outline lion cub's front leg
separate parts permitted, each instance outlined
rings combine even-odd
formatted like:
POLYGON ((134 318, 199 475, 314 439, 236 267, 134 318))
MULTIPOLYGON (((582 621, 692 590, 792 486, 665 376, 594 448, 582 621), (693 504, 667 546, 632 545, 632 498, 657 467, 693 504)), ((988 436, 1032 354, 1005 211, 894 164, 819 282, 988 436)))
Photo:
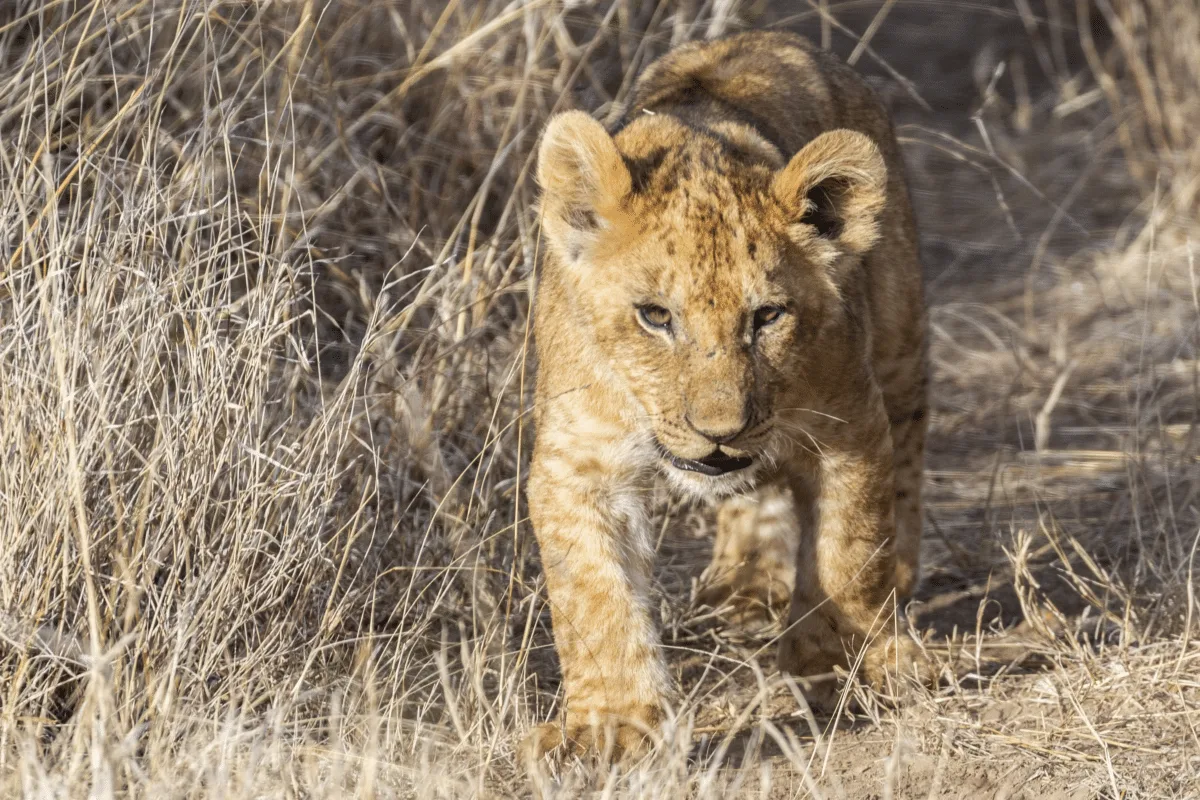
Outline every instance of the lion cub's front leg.
POLYGON ((539 433, 528 489, 531 516, 541 553, 551 607, 555 643, 561 664, 566 703, 561 720, 536 727, 526 743, 526 755, 536 758, 560 746, 579 752, 592 749, 610 757, 642 751, 660 722, 669 685, 650 599, 652 548, 646 519, 644 477, 629 472, 629 450, 616 441, 609 448, 591 441, 586 447, 552 430, 539 433))
POLYGON ((779 654, 780 668, 805 676, 821 675, 849 665, 862 652, 862 673, 869 683, 878 687, 892 669, 908 672, 918 660, 908 640, 895 635, 897 561, 894 508, 895 490, 893 455, 887 415, 878 392, 873 388, 846 419, 854 419, 854 425, 824 425, 814 439, 820 442, 822 452, 798 459, 791 474, 797 497, 813 497, 816 525, 801 538, 788 630, 782 640, 779 654))

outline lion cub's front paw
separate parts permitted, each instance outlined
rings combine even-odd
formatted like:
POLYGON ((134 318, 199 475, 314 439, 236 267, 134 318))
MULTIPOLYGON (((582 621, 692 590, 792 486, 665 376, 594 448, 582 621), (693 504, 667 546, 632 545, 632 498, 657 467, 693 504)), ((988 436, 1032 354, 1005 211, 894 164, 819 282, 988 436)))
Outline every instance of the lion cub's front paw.
POLYGON ((522 750, 527 764, 534 765, 548 754, 553 756, 582 755, 589 754, 608 762, 640 758, 652 748, 658 737, 658 725, 662 714, 657 710, 647 709, 632 714, 620 715, 579 712, 568 712, 565 718, 536 726, 526 738, 522 750))
POLYGON ((938 682, 939 672, 936 666, 914 641, 904 636, 882 638, 866 650, 862 665, 862 674, 865 681, 875 691, 896 697, 908 681, 914 680, 925 686, 933 686, 938 682))
MULTIPOLYGON (((855 660, 855 653, 862 641, 843 641, 834 634, 832 626, 822 625, 818 619, 795 626, 782 640, 777 661, 781 670, 804 678, 805 696, 813 707, 825 712, 832 711, 838 698, 838 679, 855 660)), ((871 643, 863 654, 859 673, 863 681, 877 692, 899 697, 908 680, 914 679, 927 686, 937 682, 938 672, 918 645, 906 637, 883 636, 871 643)))

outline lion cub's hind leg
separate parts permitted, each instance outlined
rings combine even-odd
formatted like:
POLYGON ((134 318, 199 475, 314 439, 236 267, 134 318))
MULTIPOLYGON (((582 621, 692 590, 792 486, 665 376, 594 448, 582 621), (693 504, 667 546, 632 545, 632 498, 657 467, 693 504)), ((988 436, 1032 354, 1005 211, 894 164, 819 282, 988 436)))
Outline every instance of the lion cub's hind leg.
POLYGON ((926 431, 925 408, 908 414, 908 419, 891 427, 895 451, 895 484, 896 498, 895 509, 896 531, 896 589, 898 598, 907 598, 915 591, 920 579, 920 555, 923 521, 922 498, 924 441, 926 431))
POLYGON ((922 349, 913 356, 901 360, 891 372, 886 399, 892 443, 894 472, 896 540, 896 592, 899 599, 910 597, 920 581, 920 555, 923 523, 922 490, 924 479, 924 453, 928 420, 927 367, 922 349))
POLYGON ((719 610, 726 619, 749 632, 761 631, 785 615, 793 591, 799 528, 790 489, 771 484, 752 494, 727 499, 719 508, 713 558, 702 577, 698 601, 719 610))

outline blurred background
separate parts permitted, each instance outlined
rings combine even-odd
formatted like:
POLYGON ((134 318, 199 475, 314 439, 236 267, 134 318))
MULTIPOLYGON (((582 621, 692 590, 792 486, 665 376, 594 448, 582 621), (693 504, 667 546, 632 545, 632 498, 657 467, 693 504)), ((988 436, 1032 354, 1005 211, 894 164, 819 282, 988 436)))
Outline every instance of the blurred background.
POLYGON ((520 492, 533 434, 527 410, 534 372, 528 313, 540 253, 531 160, 545 119, 570 107, 613 116, 640 70, 674 44, 751 28, 793 29, 831 49, 864 73, 895 115, 921 229, 934 361, 924 586, 905 614, 948 679, 895 705, 851 686, 845 714, 814 718, 794 683, 773 671, 773 631, 740 632, 694 598, 711 550, 711 510, 656 497, 664 643, 686 696, 654 756, 619 773, 582 762, 558 765, 545 796, 782 797, 1194 797, 1200 790, 1200 602, 1197 598, 1197 237, 1200 187, 1200 3, 1175 0, 370 0, 273 2, 9 0, 0 5, 0 779, 4 795, 39 797, 527 797, 531 787, 514 752, 527 728, 555 713, 559 684, 536 550, 520 492))

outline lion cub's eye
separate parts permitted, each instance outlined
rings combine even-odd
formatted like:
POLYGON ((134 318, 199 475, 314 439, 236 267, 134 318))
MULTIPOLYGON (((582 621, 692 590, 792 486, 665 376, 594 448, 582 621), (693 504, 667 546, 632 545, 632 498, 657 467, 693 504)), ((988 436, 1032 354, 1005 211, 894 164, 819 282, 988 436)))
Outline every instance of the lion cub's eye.
POLYGON ((663 307, 651 304, 643 305, 637 307, 638 316, 644 325, 657 330, 669 330, 672 318, 670 311, 663 307))
POLYGON ((765 306, 755 310, 754 315, 753 323, 755 331, 776 322, 782 316, 784 309, 777 306, 765 306))

